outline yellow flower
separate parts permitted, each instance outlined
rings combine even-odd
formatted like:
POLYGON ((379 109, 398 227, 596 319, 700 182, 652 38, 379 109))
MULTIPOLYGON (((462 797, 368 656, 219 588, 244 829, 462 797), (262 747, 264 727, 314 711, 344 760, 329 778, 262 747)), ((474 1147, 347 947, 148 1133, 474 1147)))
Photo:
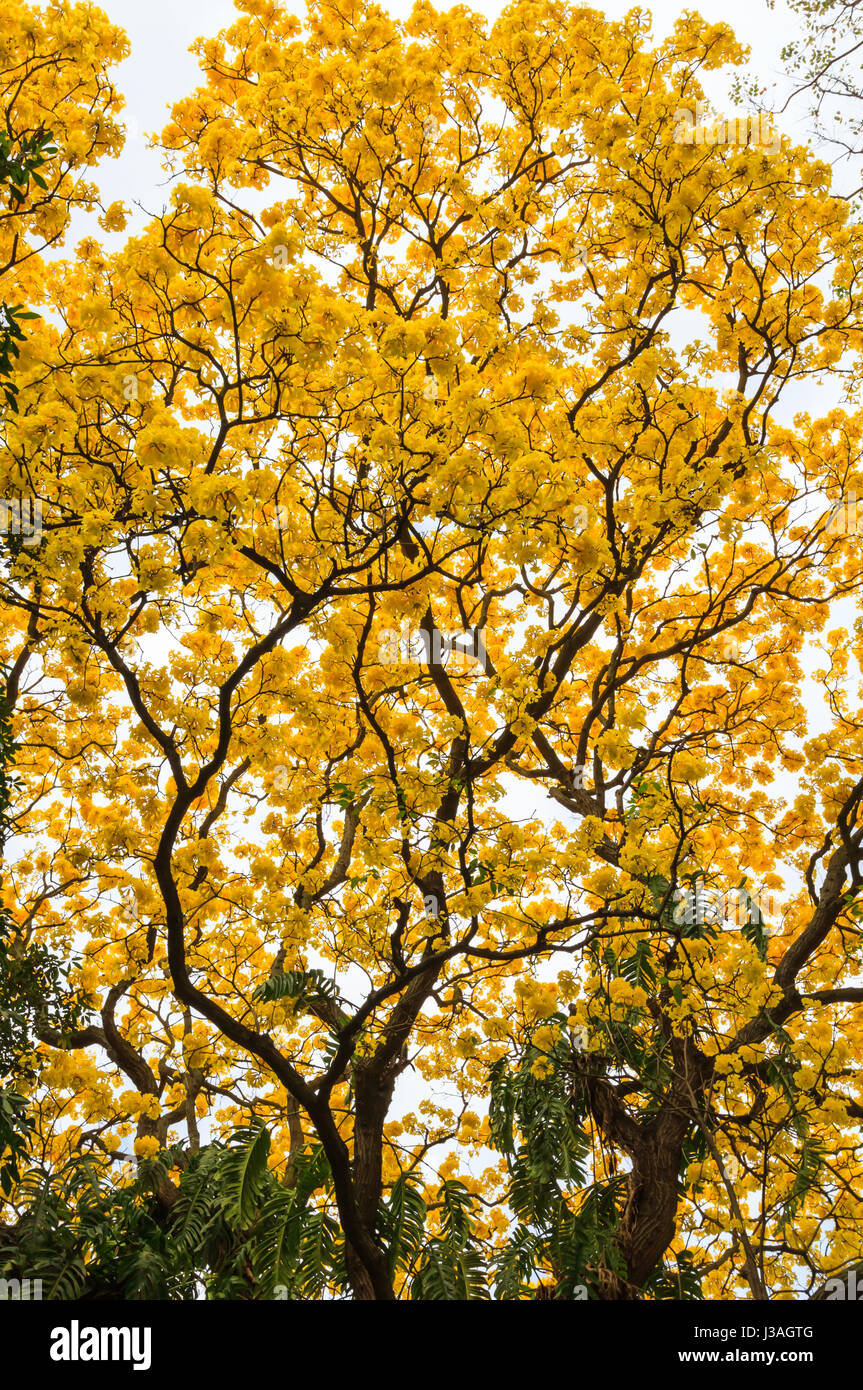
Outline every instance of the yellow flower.
POLYGON ((129 212, 121 201, 113 201, 99 220, 102 227, 105 231, 122 232, 125 228, 129 212))
POLYGON ((531 1069, 532 1074, 538 1079, 543 1080, 552 1075, 554 1070, 552 1063, 546 1058, 539 1058, 532 1064, 531 1069))
POLYGON ((134 1143, 134 1152, 140 1158, 151 1158, 159 1153, 161 1146, 158 1139, 153 1136, 144 1136, 136 1139, 134 1143))
POLYGON ((617 877, 616 871, 610 867, 605 867, 598 870, 593 876, 591 886, 594 891, 603 894, 608 893, 615 884, 617 877))
POLYGON ((634 991, 629 982, 619 975, 610 981, 609 988, 609 994, 611 999, 616 1002, 625 1003, 631 1002, 634 991))

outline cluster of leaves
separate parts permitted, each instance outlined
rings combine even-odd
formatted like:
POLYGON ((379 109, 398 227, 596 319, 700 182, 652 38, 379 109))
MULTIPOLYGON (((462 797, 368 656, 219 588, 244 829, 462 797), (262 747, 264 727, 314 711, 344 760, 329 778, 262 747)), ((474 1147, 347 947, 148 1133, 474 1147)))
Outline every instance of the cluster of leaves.
POLYGON ((511 1244, 500 1258, 497 1274, 497 1293, 504 1298, 521 1298, 535 1279, 551 1272, 556 1297, 572 1298, 582 1286, 596 1295, 601 1268, 616 1267, 614 1239, 625 1182, 620 1177, 589 1183, 591 1143, 584 1125, 583 1089, 579 1084, 580 1058, 561 1041, 555 1058, 529 1047, 519 1067, 497 1066, 491 1081, 491 1141, 506 1156, 510 1177, 508 1196, 518 1224, 511 1244), (535 1063, 548 1059, 553 1071, 544 1070, 541 1080, 534 1074, 535 1063))
MULTIPOLYGON (((76 1155, 60 1169, 32 1166, 16 1191, 23 1210, 14 1227, 0 1228, 0 1274, 41 1279, 44 1299, 313 1299, 348 1296, 343 1233, 332 1213, 332 1177, 320 1144, 294 1155, 288 1172, 280 1178, 269 1164, 270 1136, 265 1126, 253 1125, 236 1130, 227 1143, 214 1141, 194 1153, 178 1144, 139 1164, 136 1176, 115 1186, 107 1177, 105 1166, 91 1155, 76 1155)), ((405 1176, 394 1184, 379 1212, 378 1235, 388 1253, 393 1277, 402 1274, 410 1298, 448 1301, 488 1297, 486 1273, 474 1231, 476 1200, 459 1181, 444 1181, 438 1193, 439 1233, 427 1238, 428 1205, 415 1185, 405 1176)))
POLYGON ((338 993, 332 981, 319 968, 303 971, 276 972, 258 987, 253 997, 260 1002, 273 1002, 284 999, 288 999, 294 1002, 296 1006, 308 1005, 314 1002, 337 1003, 338 993))
POLYGON ((338 1283, 339 1233, 332 1222, 308 1207, 309 1196, 326 1180, 326 1162, 319 1150, 298 1155, 291 1188, 281 1184, 268 1166, 269 1134, 257 1125, 236 1131, 229 1143, 214 1142, 194 1153, 177 1145, 140 1164, 134 1178, 116 1185, 107 1179, 104 1163, 89 1155, 76 1155, 59 1170, 39 1166, 29 1170, 18 1192, 24 1208, 14 1228, 5 1228, 0 1244, 0 1267, 8 1278, 23 1273, 43 1281, 43 1297, 57 1299, 225 1299, 273 1297, 280 1282, 296 1297, 319 1297, 323 1283, 338 1283))
POLYGON ((63 1040, 84 1024, 90 1011, 87 997, 78 986, 70 986, 68 977, 78 964, 75 958, 65 963, 41 943, 24 944, 11 934, 9 921, 6 917, 1 924, 4 935, 0 937, 0 1076, 32 1079, 36 1074, 36 1064, 32 1051, 38 1031, 49 1028, 63 1040))
POLYGON ((12 368, 20 352, 20 345, 25 336, 22 322, 39 317, 21 305, 1 303, 0 308, 0 388, 7 408, 14 411, 17 407, 17 389, 11 377, 12 368))
MULTIPOLYGON (((505 1198, 517 1222, 494 1266, 497 1298, 536 1298, 537 1281, 545 1296, 564 1300, 601 1298, 609 1275, 625 1275, 616 1238, 627 1196, 627 1173, 595 1174, 587 1078, 598 1066, 568 1039, 563 1016, 549 1020, 560 1026, 554 1047, 540 1050, 529 1044, 515 1066, 500 1062, 493 1071, 491 1087, 491 1132, 493 1145, 506 1156, 509 1179, 505 1198)), ((700 1281, 688 1251, 660 1260, 637 1295, 649 1299, 701 1299, 700 1281)))
MULTIPOLYGON (((0 191, 5 194, 13 211, 24 204, 32 184, 46 192, 49 186, 40 169, 59 152, 49 131, 38 130, 16 141, 7 131, 0 131, 0 191)), ((0 303, 0 389, 8 409, 16 410, 17 391, 11 374, 25 335, 22 325, 26 320, 36 319, 38 315, 18 304, 0 303)))
MULTIPOLYGON (((350 1296, 343 1232, 332 1210, 332 1175, 320 1144, 299 1151, 280 1177, 270 1163, 270 1133, 256 1123, 194 1151, 177 1144, 140 1163, 135 1174, 116 1185, 108 1179, 105 1163, 85 1154, 74 1155, 61 1169, 32 1165, 17 1188, 18 1222, 0 1233, 0 1274, 42 1279, 43 1297, 57 1299, 312 1299, 350 1296)), ((478 1201, 459 1179, 444 1179, 430 1203, 411 1174, 402 1174, 389 1189, 379 1209, 376 1238, 387 1255, 390 1276, 408 1299, 431 1301, 573 1299, 599 1299, 607 1271, 623 1272, 615 1240, 626 1196, 626 1174, 594 1178, 584 1075, 589 1062, 563 1037, 549 1054, 529 1044, 515 1064, 496 1064, 491 1080, 491 1146, 504 1155, 508 1174, 504 1202, 513 1222, 504 1243, 492 1253, 477 1233, 478 1201), (553 1067, 540 1080, 534 1072, 538 1060, 553 1067)), ((648 1299, 703 1297, 688 1251, 659 1262, 641 1293, 648 1299)), ((684 1149, 685 1162, 695 1155, 691 1144, 684 1149)))
POLYGON ((0 186, 5 192, 13 209, 18 208, 25 202, 31 182, 45 192, 49 186, 40 170, 58 151, 50 132, 40 129, 15 141, 7 131, 0 132, 0 186))

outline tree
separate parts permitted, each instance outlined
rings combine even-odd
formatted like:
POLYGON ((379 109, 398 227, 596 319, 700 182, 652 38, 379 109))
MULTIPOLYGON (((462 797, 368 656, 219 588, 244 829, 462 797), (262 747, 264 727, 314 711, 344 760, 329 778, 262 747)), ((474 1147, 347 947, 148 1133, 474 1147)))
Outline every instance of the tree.
MULTIPOLYGON (((687 15, 656 49, 637 14, 622 22, 546 0, 512 5, 489 30, 478 16, 419 5, 403 24, 370 3, 320 3, 303 22, 266 0, 246 0, 233 27, 198 46, 205 85, 176 107, 162 141, 176 178, 169 208, 115 252, 88 238, 74 263, 46 264, 35 306, 50 303, 14 364, 18 411, 3 420, 0 471, 42 502, 43 538, 7 562, 2 657, 21 667, 14 722, 24 796, 16 827, 33 848, 16 863, 8 911, 52 950, 82 949, 69 983, 91 999, 98 1022, 68 1034, 39 1029, 45 1066, 31 1102, 49 1178, 78 1158, 116 1166, 120 1186, 153 1179, 160 1222, 194 1207, 218 1244, 158 1285, 178 1296, 204 1271, 216 1296, 343 1293, 359 1298, 784 1296, 860 1259, 859 899, 863 757, 856 707, 843 684, 861 635, 828 628, 832 603, 856 598, 862 581, 852 518, 862 424, 852 404, 788 418, 781 403, 855 379, 860 344, 860 234, 825 165, 786 141, 768 151, 749 128, 731 139, 687 138, 703 71, 743 58, 729 30, 687 15), (822 641, 825 730, 807 728, 806 652, 822 641)), ((28 1222, 26 1177, 10 1208, 28 1222)))
MULTIPOLYGON (((834 166, 841 168, 850 160, 853 182, 859 172, 859 159, 863 151, 863 114, 859 56, 863 39, 863 17, 858 0, 828 0, 816 5, 809 0, 791 0, 790 8, 801 23, 801 32, 786 44, 782 52, 793 85, 786 107, 796 98, 807 99, 818 137, 832 150, 834 166)), ((851 196, 858 196, 862 187, 858 183, 851 196)))
MULTIPOLYGON (((14 380, 8 380, 22 339, 20 320, 29 316, 23 305, 44 299, 45 253, 62 245, 74 214, 101 207, 97 186, 85 177, 88 168, 107 155, 117 156, 124 136, 116 118, 123 103, 110 80, 110 65, 126 56, 129 47, 122 30, 109 24, 104 14, 90 3, 51 3, 38 7, 14 2, 4 12, 0 96, 5 124, 0 136, 0 276, 4 297, 0 311, 0 370, 7 407, 14 405, 14 380)), ((123 210, 115 204, 103 211, 105 229, 120 227, 123 210)))
MULTIPOLYGON (((105 83, 105 58, 123 53, 122 35, 106 26, 103 16, 89 8, 53 6, 41 14, 29 7, 15 6, 4 16, 3 129, 0 133, 0 279, 4 284, 32 285, 33 264, 50 247, 60 242, 76 209, 92 207, 96 193, 75 171, 117 145, 119 131, 108 119, 115 101, 105 83), (47 123, 58 128, 62 149, 55 142, 47 123)), ((35 1021, 71 1032, 80 1023, 81 1000, 65 998, 63 965, 42 942, 28 940, 28 935, 0 906, 0 1079, 0 1187, 7 1196, 19 1173, 31 1126, 24 1099, 15 1086, 38 1079, 39 1067, 33 1053, 35 1021)), ((15 823, 12 815, 14 742, 9 719, 28 652, 24 649, 12 670, 3 670, 0 700, 0 854, 15 823)), ((24 339, 23 323, 37 317, 21 304, 5 300, 0 303, 0 387, 7 411, 15 412, 16 396, 13 368, 24 339)), ((13 558, 32 538, 33 509, 20 501, 3 502, 3 544, 13 558)))

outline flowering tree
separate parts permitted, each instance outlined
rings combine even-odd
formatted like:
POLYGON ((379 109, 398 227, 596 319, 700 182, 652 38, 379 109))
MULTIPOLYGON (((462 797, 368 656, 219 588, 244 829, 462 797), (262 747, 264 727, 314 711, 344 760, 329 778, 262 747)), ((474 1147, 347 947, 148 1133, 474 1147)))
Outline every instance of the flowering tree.
MULTIPOLYGON (((419 4, 403 24, 370 3, 319 3, 302 22, 269 0, 243 0, 233 27, 198 46, 205 83, 176 107, 161 140, 175 179, 169 208, 116 251, 86 239, 73 262, 39 263, 22 288, 45 315, 28 333, 14 370, 18 409, 2 421, 2 488, 41 502, 39 546, 10 546, 3 572, 2 656, 11 666, 19 793, 6 903, 19 940, 82 955, 69 980, 91 1009, 79 1028, 37 1024, 30 1089, 39 1160, 50 1176, 84 1156, 112 1168, 122 1204, 134 1155, 156 1206, 159 1260, 188 1259, 169 1291, 180 1297, 203 1267, 217 1296, 495 1297, 770 1297, 813 1288, 861 1257, 858 952, 863 744, 853 695, 861 628, 827 630, 832 602, 856 598, 862 575, 849 506, 859 483, 860 420, 851 393, 860 343, 860 230, 809 153, 737 122, 733 140, 681 119, 703 102, 700 73, 743 58, 728 30, 686 15, 657 49, 636 13, 621 22, 550 0, 514 4, 490 30, 477 15, 419 4), (798 414, 800 390, 848 381, 849 405, 798 414), (822 644, 820 723, 810 730, 803 652, 822 644)), ((26 1238, 27 1180, 10 1205, 26 1238)), ((56 1208, 71 1229, 78 1200, 71 1188, 56 1208)))

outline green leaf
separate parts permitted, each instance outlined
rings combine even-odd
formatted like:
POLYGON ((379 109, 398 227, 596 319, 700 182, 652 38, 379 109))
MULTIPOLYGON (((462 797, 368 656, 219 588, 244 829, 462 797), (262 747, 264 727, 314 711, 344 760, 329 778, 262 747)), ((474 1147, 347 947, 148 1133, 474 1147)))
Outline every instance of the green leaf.
POLYGON ((316 1000, 334 1002, 338 1000, 339 996, 334 983, 319 969, 278 973, 271 976, 254 991, 253 1000, 261 1002, 273 1002, 286 997, 308 1004, 316 1000))
POLYGON ((257 1199, 261 1192, 268 1169, 267 1162, 270 1146, 269 1131, 263 1126, 248 1126, 237 1131, 232 1137, 231 1147, 223 1159, 228 1214, 235 1220, 245 1224, 251 1222, 254 1216, 257 1199))

